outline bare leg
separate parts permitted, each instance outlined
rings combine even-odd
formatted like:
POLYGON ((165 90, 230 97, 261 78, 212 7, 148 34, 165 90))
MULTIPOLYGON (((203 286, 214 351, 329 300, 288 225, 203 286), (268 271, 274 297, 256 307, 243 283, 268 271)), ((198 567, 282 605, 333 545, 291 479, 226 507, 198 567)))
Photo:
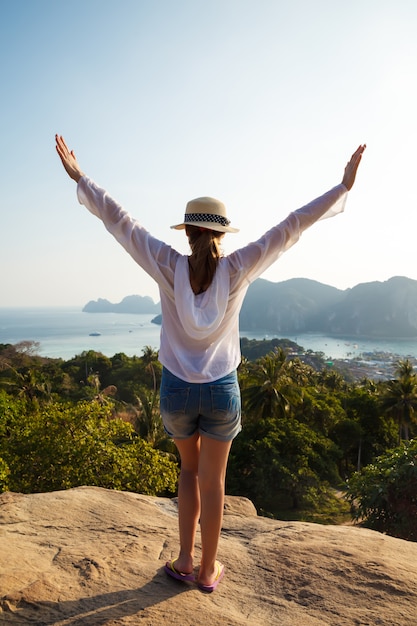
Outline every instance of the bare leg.
POLYGON ((176 439, 174 440, 180 454, 181 460, 181 467, 178 490, 178 506, 180 550, 179 556, 174 565, 175 569, 182 573, 191 573, 193 569, 194 545, 197 526, 200 514, 200 494, 198 482, 198 473, 200 450, 200 435, 197 433, 191 437, 186 439, 176 439))
POLYGON ((198 578, 198 582, 204 585, 211 585, 214 581, 218 572, 216 565, 216 560, 223 517, 225 486, 225 480, 228 458, 232 442, 223 442, 207 437, 201 436, 200 457, 198 472, 198 479, 200 491, 201 505, 200 521, 202 545, 202 558, 198 578))

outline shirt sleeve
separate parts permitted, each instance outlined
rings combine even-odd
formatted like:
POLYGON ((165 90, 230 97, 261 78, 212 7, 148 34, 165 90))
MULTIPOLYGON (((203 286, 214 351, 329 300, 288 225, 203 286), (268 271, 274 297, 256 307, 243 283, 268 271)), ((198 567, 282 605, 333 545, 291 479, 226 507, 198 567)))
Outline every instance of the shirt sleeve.
POLYGON ((103 189, 92 180, 84 175, 77 184, 77 194, 79 202, 87 208, 92 214, 101 219, 107 229, 138 264, 152 277, 156 280, 161 288, 167 287, 173 290, 175 262, 178 253, 168 245, 154 237, 103 189))
POLYGON ((240 284, 244 281, 251 283, 267 269, 287 250, 297 242, 303 232, 319 220, 328 218, 344 211, 347 195, 347 188, 341 183, 308 204, 289 214, 287 218, 264 234, 261 238, 232 253, 227 257, 232 269, 231 274, 235 283, 240 284))

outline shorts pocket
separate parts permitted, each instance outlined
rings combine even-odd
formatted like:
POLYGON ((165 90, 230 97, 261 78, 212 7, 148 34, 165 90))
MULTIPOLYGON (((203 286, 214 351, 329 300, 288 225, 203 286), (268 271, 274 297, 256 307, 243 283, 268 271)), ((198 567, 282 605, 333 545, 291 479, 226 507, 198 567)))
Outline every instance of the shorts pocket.
POLYGON ((216 384, 211 387, 211 397, 212 411, 213 415, 220 414, 240 414, 241 406, 241 400, 239 387, 235 382, 230 384, 216 384))
POLYGON ((181 388, 177 389, 173 388, 170 388, 168 393, 160 397, 160 409, 161 415, 168 414, 184 414, 186 413, 188 398, 189 398, 190 388, 181 388))

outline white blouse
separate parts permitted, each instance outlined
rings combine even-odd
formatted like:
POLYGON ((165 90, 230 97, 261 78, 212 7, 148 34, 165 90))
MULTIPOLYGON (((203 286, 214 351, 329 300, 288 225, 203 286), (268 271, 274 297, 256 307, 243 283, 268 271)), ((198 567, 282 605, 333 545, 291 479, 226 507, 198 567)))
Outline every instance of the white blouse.
POLYGON ((221 258, 212 283, 205 292, 195 295, 191 288, 189 277, 188 258, 154 237, 146 230, 105 191, 85 175, 80 179, 77 189, 79 202, 87 207, 89 211, 101 219, 107 229, 145 271, 158 283, 160 294, 162 317, 160 340, 159 361, 174 375, 188 382, 201 383, 214 381, 232 372, 240 364, 239 314, 248 286, 298 240, 303 231, 320 219, 330 217, 343 211, 348 192, 343 184, 338 185, 323 195, 290 214, 285 220, 265 233, 261 238, 226 256, 221 258))

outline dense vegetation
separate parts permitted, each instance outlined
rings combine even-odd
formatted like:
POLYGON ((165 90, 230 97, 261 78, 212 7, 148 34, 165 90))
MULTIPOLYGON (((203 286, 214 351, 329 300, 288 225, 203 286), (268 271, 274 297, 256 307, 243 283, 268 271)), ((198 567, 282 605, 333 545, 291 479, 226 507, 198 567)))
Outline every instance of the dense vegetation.
MULTIPOLYGON (((320 355, 309 355, 307 362, 294 355, 293 345, 242 340, 243 357, 239 372, 243 405, 243 429, 233 445, 228 472, 227 493, 250 497, 260 513, 274 517, 339 523, 349 515, 375 529, 417 541, 417 442, 416 438, 417 377, 409 361, 399 361, 395 379, 382 382, 365 379, 359 383, 348 382, 341 374, 327 367, 320 355)), ((141 356, 128 357, 120 352, 110 358, 93 351, 85 352, 68 361, 39 357, 36 343, 26 342, 16 345, 0 345, 0 491, 36 492, 63 489, 86 484, 156 495, 172 495, 176 492, 178 461, 173 444, 165 434, 160 418, 158 391, 161 371, 155 350, 146 347, 141 356)))

